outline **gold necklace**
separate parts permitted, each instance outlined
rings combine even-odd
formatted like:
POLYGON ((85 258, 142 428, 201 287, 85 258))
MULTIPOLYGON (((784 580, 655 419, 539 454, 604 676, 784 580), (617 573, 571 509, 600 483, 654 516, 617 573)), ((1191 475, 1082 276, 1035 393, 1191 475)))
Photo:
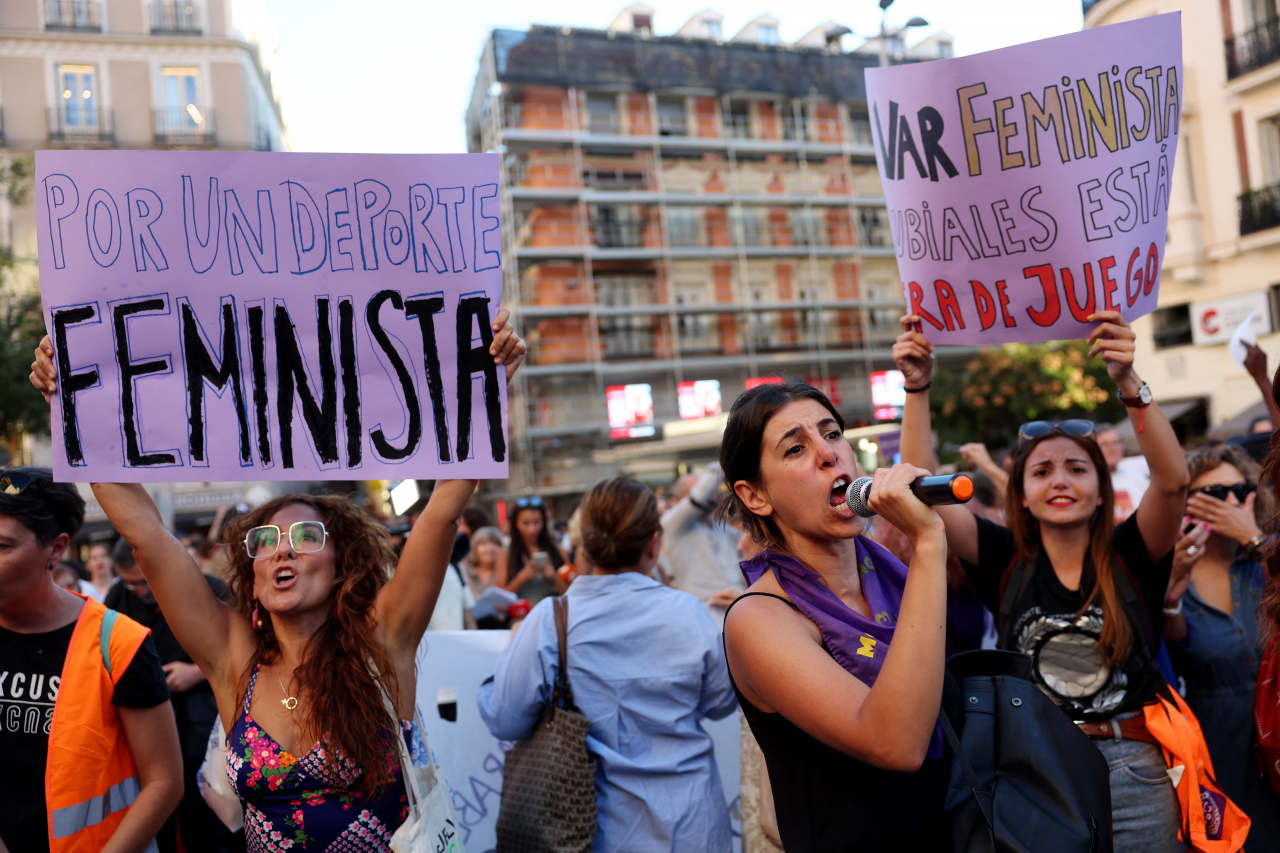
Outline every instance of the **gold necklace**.
POLYGON ((277 678, 285 698, 280 700, 282 705, 288 710, 292 711, 297 707, 298 699, 294 696, 289 696, 278 670, 278 664, 273 666, 277 674, 277 678))

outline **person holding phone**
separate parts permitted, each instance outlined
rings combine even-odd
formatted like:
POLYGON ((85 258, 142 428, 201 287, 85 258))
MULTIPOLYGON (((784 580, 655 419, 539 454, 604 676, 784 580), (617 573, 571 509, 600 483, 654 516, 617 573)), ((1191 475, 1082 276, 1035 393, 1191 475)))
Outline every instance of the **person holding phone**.
MULTIPOLYGON (((1134 367, 1135 334, 1118 311, 1091 314, 1090 356, 1100 356, 1125 405, 1151 472, 1151 483, 1134 515, 1117 527, 1114 518, 1114 489, 1094 423, 1084 420, 1034 421, 1021 425, 1004 508, 1008 528, 978 518, 964 506, 939 506, 948 546, 961 560, 989 610, 999 614, 1008 595, 1013 596, 1006 624, 1001 624, 1001 648, 1031 655, 1033 680, 1089 735, 1110 764, 1115 853, 1181 853, 1179 804, 1161 748, 1146 727, 1143 706, 1155 701, 1163 680, 1154 662, 1164 625, 1163 606, 1190 477, 1177 436, 1134 367), (1011 591, 1014 568, 1025 581, 1011 591)), ((902 425, 902 459, 935 471, 928 392, 933 371, 932 345, 919 330, 920 317, 908 315, 893 350, 894 361, 904 375, 907 396, 902 425)))
POLYGON ((512 533, 506 563, 497 568, 497 585, 528 601, 531 606, 550 596, 564 593, 568 585, 557 576, 556 570, 565 563, 565 559, 553 538, 543 500, 538 496, 528 496, 517 499, 511 521, 512 533), (514 566, 519 568, 511 574, 514 566))

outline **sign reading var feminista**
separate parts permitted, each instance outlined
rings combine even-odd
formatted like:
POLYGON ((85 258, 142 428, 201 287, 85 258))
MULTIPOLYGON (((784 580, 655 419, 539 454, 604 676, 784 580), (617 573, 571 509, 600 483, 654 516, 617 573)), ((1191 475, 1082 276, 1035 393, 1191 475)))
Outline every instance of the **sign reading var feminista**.
POLYGON ((128 151, 39 151, 36 183, 41 291, 60 378, 53 405, 55 474, 60 480, 193 481, 490 477, 507 476, 505 373, 487 352, 502 290, 497 155, 362 155, 128 151))
POLYGON ((936 343, 976 344, 1080 338, 1092 328, 1085 319, 1098 310, 1118 310, 1130 321, 1156 308, 1183 95, 1180 15, 1174 12, 957 59, 867 70, 867 93, 877 155, 907 306, 922 318, 925 333, 936 343))

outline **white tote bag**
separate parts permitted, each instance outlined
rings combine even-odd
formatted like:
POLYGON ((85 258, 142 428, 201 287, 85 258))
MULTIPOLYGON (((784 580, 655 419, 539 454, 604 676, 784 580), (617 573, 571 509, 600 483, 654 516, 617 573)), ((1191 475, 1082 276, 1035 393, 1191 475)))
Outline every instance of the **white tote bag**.
POLYGON ((422 763, 411 761, 403 730, 393 706, 384 693, 384 702, 396 729, 401 766, 410 807, 409 816, 391 838, 391 848, 394 853, 465 853, 459 834, 460 827, 447 782, 426 741, 426 731, 416 704, 414 711, 414 724, 419 736, 422 755, 416 756, 422 763))
POLYGON ((242 804, 231 786, 226 769, 226 740, 221 720, 217 719, 212 725, 206 751, 206 755, 197 775, 197 781, 202 797, 226 827, 233 832, 239 831, 244 825, 242 804))

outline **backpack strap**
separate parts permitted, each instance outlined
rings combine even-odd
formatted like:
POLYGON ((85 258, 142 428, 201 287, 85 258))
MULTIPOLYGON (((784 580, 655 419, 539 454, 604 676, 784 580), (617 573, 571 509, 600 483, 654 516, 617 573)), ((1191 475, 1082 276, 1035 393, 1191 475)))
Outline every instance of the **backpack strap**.
POLYGON ((994 831, 992 793, 989 789, 981 788, 975 772, 962 747, 960 740, 944 708, 939 714, 939 722, 956 759, 960 766, 987 823, 990 830, 994 831))
POLYGON ((1015 555, 1005 573, 1005 582, 999 610, 999 634, 997 648, 1008 649, 1008 635, 1011 628, 1013 610, 1029 586, 1038 563, 1039 553, 1038 549, 1027 558, 1020 559, 1015 555))
POLYGON ((114 625, 118 615, 117 611, 107 609, 103 615, 100 631, 100 651, 103 663, 108 675, 109 679, 113 678, 110 650, 110 641, 114 625))

